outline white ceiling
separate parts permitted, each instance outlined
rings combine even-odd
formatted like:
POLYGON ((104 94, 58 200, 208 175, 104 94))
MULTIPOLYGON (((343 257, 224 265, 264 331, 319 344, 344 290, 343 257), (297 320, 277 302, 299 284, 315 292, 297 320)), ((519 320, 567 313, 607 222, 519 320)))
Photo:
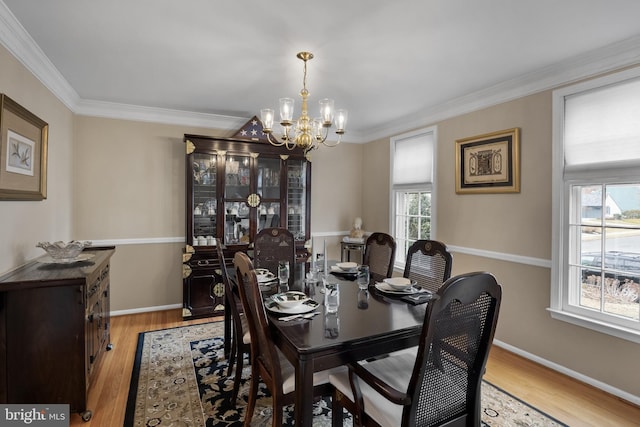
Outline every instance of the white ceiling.
POLYGON ((310 115, 315 115, 318 98, 335 98, 336 106, 350 110, 346 141, 361 142, 426 125, 431 121, 474 109, 481 103, 499 102, 622 65, 640 63, 640 0, 324 0, 316 3, 304 0, 105 0, 0 0, 0 41, 77 113, 94 115, 169 116, 197 119, 193 122, 236 130, 263 107, 277 108, 278 97, 293 97, 298 111, 302 84, 302 62, 294 56, 301 50, 311 51, 316 57, 309 62, 307 87, 310 91, 310 115))

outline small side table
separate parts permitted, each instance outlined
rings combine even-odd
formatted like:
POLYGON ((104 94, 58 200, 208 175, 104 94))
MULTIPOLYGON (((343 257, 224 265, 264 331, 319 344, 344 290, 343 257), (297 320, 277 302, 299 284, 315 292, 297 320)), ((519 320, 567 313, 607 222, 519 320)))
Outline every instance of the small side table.
POLYGON ((354 257, 353 261, 361 264, 363 260, 364 253, 365 247, 365 243, 351 242, 347 242, 341 241, 341 262, 352 261, 352 252, 357 252, 357 257, 354 257))

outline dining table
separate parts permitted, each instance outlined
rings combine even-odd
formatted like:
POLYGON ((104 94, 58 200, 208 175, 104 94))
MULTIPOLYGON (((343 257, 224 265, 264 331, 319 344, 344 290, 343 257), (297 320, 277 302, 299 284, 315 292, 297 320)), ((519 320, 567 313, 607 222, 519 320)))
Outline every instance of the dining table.
MULTIPOLYGON (((378 290, 375 284, 385 278, 373 276, 367 290, 360 290, 355 280, 355 275, 331 273, 326 276, 330 281, 337 282, 339 289, 339 305, 336 313, 327 313, 323 304, 324 296, 324 286, 321 280, 314 281, 302 280, 296 281, 295 287, 318 303, 316 310, 318 314, 313 317, 287 321, 279 320, 284 316, 271 310, 267 310, 274 343, 291 363, 295 370, 295 404, 294 413, 296 426, 311 426, 313 417, 313 372, 343 366, 349 363, 382 356, 389 353, 418 345, 427 304, 407 302, 395 295, 378 290)), ((265 292, 265 305, 268 309, 269 292, 265 292)))

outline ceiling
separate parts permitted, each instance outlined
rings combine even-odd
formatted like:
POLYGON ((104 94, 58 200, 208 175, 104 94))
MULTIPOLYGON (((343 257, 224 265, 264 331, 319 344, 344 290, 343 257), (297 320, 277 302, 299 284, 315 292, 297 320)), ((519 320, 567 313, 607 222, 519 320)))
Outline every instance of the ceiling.
POLYGON ((134 117, 168 116, 199 119, 196 123, 235 130, 264 107, 278 108, 278 97, 294 97, 298 114, 303 64, 295 55, 304 49, 316 55, 308 64, 307 86, 310 92, 310 115, 315 117, 319 98, 335 98, 336 106, 350 111, 345 141, 362 142, 423 126, 448 115, 459 114, 483 106, 478 103, 496 103, 627 64, 640 63, 640 3, 636 0, 351 0, 324 0, 318 3, 302 0, 227 0, 120 0, 98 1, 76 0, 0 0, 0 41, 76 113, 105 116, 129 113, 134 117))

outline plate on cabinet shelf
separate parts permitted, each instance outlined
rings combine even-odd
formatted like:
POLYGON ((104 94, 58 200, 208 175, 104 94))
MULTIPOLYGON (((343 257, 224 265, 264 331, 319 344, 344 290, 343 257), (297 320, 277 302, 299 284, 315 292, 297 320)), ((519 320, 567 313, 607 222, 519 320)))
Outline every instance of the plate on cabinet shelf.
POLYGON ((48 255, 41 258, 36 261, 47 264, 69 264, 86 261, 94 258, 95 254, 85 253, 86 254, 81 254, 73 258, 69 258, 55 259, 48 255))

